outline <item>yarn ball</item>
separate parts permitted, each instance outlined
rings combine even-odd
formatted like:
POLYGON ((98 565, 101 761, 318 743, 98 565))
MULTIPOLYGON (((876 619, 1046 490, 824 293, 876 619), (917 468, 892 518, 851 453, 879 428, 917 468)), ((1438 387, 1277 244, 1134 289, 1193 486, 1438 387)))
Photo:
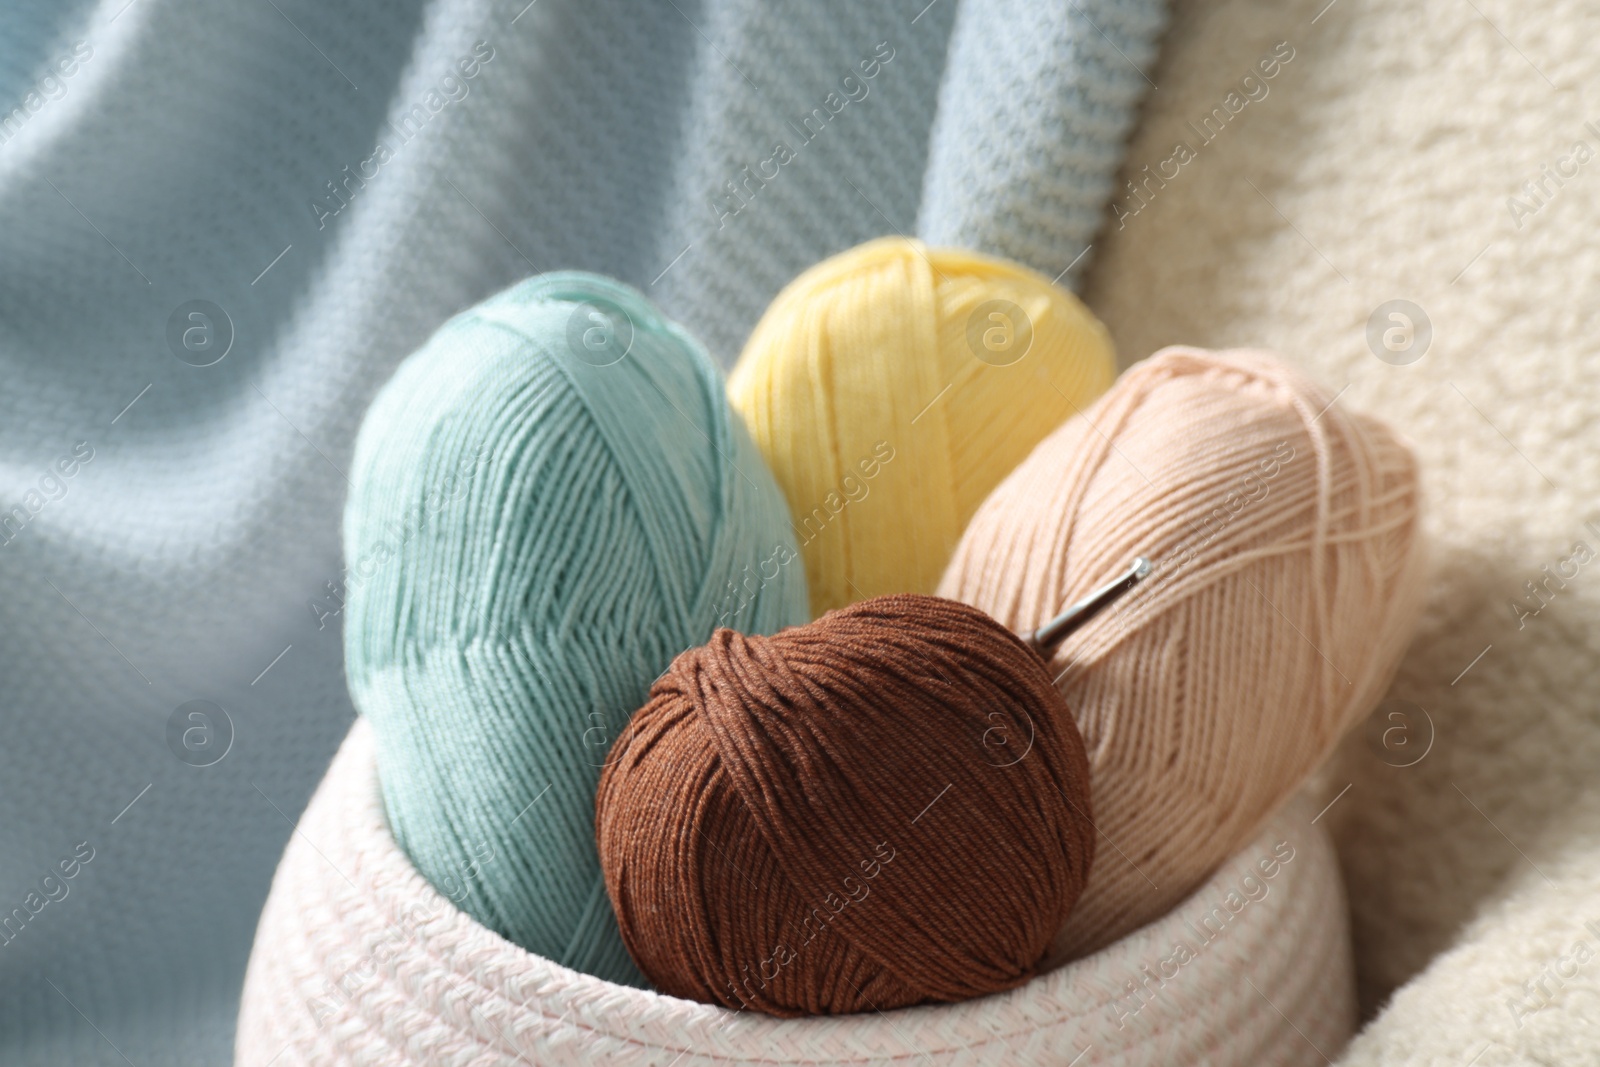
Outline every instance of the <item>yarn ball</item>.
POLYGON ((929 249, 914 240, 886 237, 837 255, 801 275, 779 294, 755 328, 729 380, 729 399, 744 419, 786 493, 805 558, 814 615, 872 596, 900 592, 932 593, 967 522, 993 487, 1047 434, 1106 390, 1116 374, 1110 335, 1078 299, 1040 274, 1004 260, 959 250, 929 249))
POLYGON ((682 653, 654 688, 602 776, 597 803, 597 834, 608 890, 630 953, 654 984, 670 995, 784 1016, 848 1013, 970 998, 1026 982, 1085 881, 1094 849, 1084 745, 1039 656, 987 616, 965 605, 922 595, 870 599, 768 638, 719 629, 707 645, 682 653))
POLYGON ((722 378, 700 346, 631 288, 590 274, 554 272, 525 281, 451 320, 399 368, 374 401, 357 438, 344 528, 347 575, 346 664, 353 703, 373 726, 383 798, 393 835, 428 881, 484 926, 548 959, 611 981, 644 984, 625 951, 607 900, 594 842, 594 792, 609 746, 674 656, 707 639, 718 625, 759 632, 806 621, 805 583, 782 495, 724 398, 722 378))
POLYGON ((1418 471, 1413 454, 1398 436, 1267 353, 1168 348, 1130 369, 1096 405, 1052 434, 997 488, 972 521, 941 585, 942 594, 976 605, 1012 629, 1030 630, 1143 554, 1154 568, 1141 585, 1057 648, 1049 665, 1088 747, 1102 857, 1051 950, 1051 963, 1087 954, 1166 913, 1244 844, 1384 695, 1420 613, 1424 580, 1418 471))

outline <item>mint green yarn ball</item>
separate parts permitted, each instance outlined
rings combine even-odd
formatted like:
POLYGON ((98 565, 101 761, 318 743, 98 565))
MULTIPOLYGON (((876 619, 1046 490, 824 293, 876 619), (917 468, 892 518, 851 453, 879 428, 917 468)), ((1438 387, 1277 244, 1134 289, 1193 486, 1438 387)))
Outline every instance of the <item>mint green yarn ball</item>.
POLYGON ((424 877, 474 919, 540 956, 613 982, 645 985, 625 950, 606 894, 594 839, 594 796, 607 753, 670 660, 723 626, 760 634, 807 621, 807 588, 784 497, 725 399, 721 376, 701 347, 634 290, 599 276, 567 272, 530 278, 450 321, 402 364, 374 402, 358 435, 344 525, 347 576, 346 659, 351 696, 376 735, 379 776, 391 831, 424 877))

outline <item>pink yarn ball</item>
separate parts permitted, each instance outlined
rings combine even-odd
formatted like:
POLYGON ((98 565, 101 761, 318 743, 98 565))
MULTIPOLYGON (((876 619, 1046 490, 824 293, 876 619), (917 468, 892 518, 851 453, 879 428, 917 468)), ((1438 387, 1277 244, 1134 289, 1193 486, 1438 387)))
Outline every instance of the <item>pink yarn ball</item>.
POLYGON ((1135 590, 1057 649, 1050 670, 1087 743, 1100 849, 1086 889, 1052 946, 1053 960, 1083 956, 1158 918, 1196 888, 1286 800, 1385 693, 1421 609, 1424 573, 1417 464, 1410 449, 1387 426, 1359 414, 1270 354, 1170 348, 1131 368, 1099 402, 1046 438, 982 505, 964 535, 938 593, 978 606, 1015 632, 1028 632, 1142 555, 1155 569, 1135 590))

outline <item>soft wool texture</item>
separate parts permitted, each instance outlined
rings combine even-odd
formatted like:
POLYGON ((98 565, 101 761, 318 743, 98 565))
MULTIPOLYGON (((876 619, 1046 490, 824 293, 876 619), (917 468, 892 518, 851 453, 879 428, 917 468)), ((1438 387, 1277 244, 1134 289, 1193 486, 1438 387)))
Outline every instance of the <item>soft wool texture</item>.
MULTIPOLYGON (((1402 992, 1360 1047, 1382 1049, 1392 1064, 1466 1063, 1510 1022, 1502 994, 1483 1009, 1441 994, 1529 980, 1531 962, 1496 929, 1547 929, 1538 946, 1562 944, 1568 920, 1592 915, 1556 904, 1537 867, 1576 899, 1600 899, 1594 806, 1578 802, 1600 766, 1600 574, 1590 562, 1573 578, 1544 585, 1581 543, 1598 550, 1600 382, 1594 372, 1600 175, 1593 160, 1533 199, 1523 186, 1559 166, 1572 173, 1575 141, 1600 154, 1600 97, 1600 9, 1566 0, 1531 7, 1494 0, 1397 5, 1358 0, 1277 3, 1181 3, 1124 175, 1142 177, 1186 139, 1199 154, 1135 216, 1109 225, 1088 297, 1128 359, 1170 343, 1270 345, 1342 396, 1338 404, 1380 415, 1414 442, 1425 483, 1433 567, 1427 608, 1389 697, 1371 727, 1355 731, 1323 778, 1328 813, 1349 887, 1364 1011, 1376 1012, 1395 989, 1421 973, 1415 996, 1402 992), (1418 361, 1398 367, 1375 357, 1365 335, 1370 315, 1396 297, 1417 302, 1432 321, 1432 346, 1418 361), (1263 100, 1250 102, 1209 145, 1190 129, 1282 41, 1296 51, 1263 100), (1407 1012, 1431 992, 1464 1006, 1447 1041, 1440 1015, 1408 1032, 1407 1012), (1469 1033, 1482 1040, 1461 1056, 1469 1033)), ((1519 1036, 1542 1035, 1521 1062, 1586 1062, 1564 1050, 1593 1046, 1593 997, 1575 995, 1529 1022, 1519 1036)), ((1519 1060, 1490 1051, 1478 1067, 1519 1060)))
POLYGON ((630 953, 654 986, 666 994, 786 1016, 854 1013, 979 997, 1027 982, 1059 924, 1081 892, 1094 852, 1088 766, 1080 737, 1038 654, 987 616, 962 603, 925 596, 876 597, 765 639, 724 629, 674 661, 609 757, 596 800, 596 827, 606 885, 630 953))
POLYGON ((914 241, 885 237, 835 257, 805 272, 779 294, 756 327, 729 381, 729 394, 785 490, 806 558, 813 612, 822 613, 866 597, 903 592, 932 593, 964 527, 993 486, 1046 434, 1093 401, 1112 381, 1115 360, 1103 328, 1075 298, 1033 270, 960 250, 929 249, 914 241))
POLYGON ((723 396, 721 376, 700 347, 633 290, 602 277, 570 272, 536 276, 452 320, 402 365, 371 407, 356 443, 344 546, 353 569, 347 593, 346 662, 354 704, 373 725, 389 824, 420 872, 474 918, 525 948, 566 966, 614 981, 639 983, 609 908, 594 843, 594 790, 615 739, 673 656, 705 639, 718 624, 760 633, 805 621, 805 582, 781 495, 723 396), (731 588, 748 573, 751 588, 731 588))
POLYGON ((1045 974, 1015 990, 965 1003, 791 1021, 710 1006, 603 982, 530 954, 470 920, 417 874, 384 827, 370 726, 357 721, 308 809, 273 881, 246 979, 239 1029, 237 1067, 318 1067, 335 1062, 391 1067, 468 1063, 478 1066, 618 1064, 627 1067, 799 1063, 824 1065, 906 1063, 969 1067, 999 1063, 1057 1067, 1075 1058, 1118 1067, 1189 1061, 1225 1067, 1318 1067, 1347 1040, 1355 1017, 1345 904, 1328 836, 1303 800, 1290 806, 1173 913, 1103 952, 1045 974))
POLYGON ((1454 946, 1398 991, 1381 1014, 1350 1046, 1341 1067, 1379 1067, 1390 1064, 1593 1064, 1600 1053, 1600 902, 1594 888, 1600 881, 1600 789, 1580 791, 1540 837, 1529 843, 1539 868, 1524 863, 1488 901, 1454 946))
POLYGON ((530 274, 563 267, 603 272, 641 289, 729 366, 774 293, 814 263, 884 233, 918 233, 922 193, 948 168, 989 160, 988 196, 947 196, 941 235, 1056 275, 1080 256, 1100 217, 1090 208, 1008 222, 1025 204, 1079 200, 1087 173, 1111 171, 1145 79, 1117 53, 1145 63, 1164 8, 1157 0, 824 2, 568 0, 404 0, 378 5, 299 0, 227 5, 185 0, 28 0, 0 5, 0 117, 7 117, 81 39, 94 53, 0 143, 0 506, 21 503, 47 466, 85 440, 96 458, 0 552, 0 660, 7 723, 0 890, 11 908, 80 840, 97 850, 66 902, 52 904, 0 953, 0 1061, 27 1066, 227 1064, 240 983, 261 903, 292 826, 354 716, 343 674, 340 525, 354 437, 366 407, 399 362, 452 316, 530 274), (193 298, 220 304, 236 327, 232 351, 211 368, 181 363, 164 337, 171 312, 193 298), (236 742, 222 761, 202 769, 175 760, 163 736, 176 707, 210 699, 229 712, 236 742), (723 224, 714 205, 772 154, 775 139, 787 139, 797 156, 723 224), (883 41, 894 56, 837 115, 826 102, 883 41), (495 56, 468 80, 458 65, 481 41, 495 56), (1032 59, 1019 92, 1017 65, 987 60, 998 49, 1032 59), (813 139, 792 132, 817 107, 828 118, 813 139), (1128 92, 1112 100, 1095 91, 1108 75, 1128 92))
POLYGON ((1107 847, 1052 948, 1055 959, 1083 956, 1157 918, 1212 874, 1324 760, 1347 729, 1372 709, 1387 687, 1420 610, 1423 575, 1416 460, 1388 428, 1333 404, 1333 396, 1267 353, 1172 348, 1128 370, 1100 402, 1047 438, 993 493, 968 527, 940 593, 975 604, 1015 631, 1030 631, 1142 555, 1155 569, 1134 591, 1055 650, 1050 670, 1088 744, 1097 827, 1107 847))

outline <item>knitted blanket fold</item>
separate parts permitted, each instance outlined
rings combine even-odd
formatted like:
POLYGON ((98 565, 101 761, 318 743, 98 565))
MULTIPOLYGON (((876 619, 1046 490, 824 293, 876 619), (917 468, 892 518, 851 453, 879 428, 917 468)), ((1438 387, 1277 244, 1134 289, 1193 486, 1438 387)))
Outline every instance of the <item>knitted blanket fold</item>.
POLYGON ((1165 18, 1165 0, 841 0, 777 4, 748 0, 399 0, 378 4, 338 0, 17 0, 0 5, 0 485, 1 676, 5 677, 4 906, 8 915, 82 841, 97 858, 0 953, 0 1062, 10 1065, 226 1064, 249 944, 276 860, 353 716, 340 649, 348 589, 339 535, 357 426, 394 367, 452 316, 535 272, 592 270, 636 287, 729 366, 775 293, 811 265, 867 240, 894 233, 967 243, 1075 285, 1109 193, 1165 18), (179 737, 216 738, 215 752, 197 754, 168 739, 179 737), (185 735, 193 700, 210 709, 206 729, 185 735))
POLYGON ((1171 914, 1104 950, 1007 993, 963 1003, 850 1016, 789 1020, 736 1012, 604 982, 533 956, 473 922, 425 882, 406 861, 385 826, 375 771, 372 733, 364 720, 354 725, 285 852, 260 922, 246 980, 236 1045, 238 1067, 273 1067, 351 1062, 387 1067, 411 1064, 703 1064, 760 1063, 865 1064, 903 1057, 944 1065, 989 1063, 1062 1064, 1092 1049, 1094 1064, 1177 1062, 1225 1065, 1322 1064, 1346 1043, 1355 1022, 1355 1008, 1345 900, 1331 844, 1306 801, 1297 801, 1270 820, 1260 836, 1171 914))

